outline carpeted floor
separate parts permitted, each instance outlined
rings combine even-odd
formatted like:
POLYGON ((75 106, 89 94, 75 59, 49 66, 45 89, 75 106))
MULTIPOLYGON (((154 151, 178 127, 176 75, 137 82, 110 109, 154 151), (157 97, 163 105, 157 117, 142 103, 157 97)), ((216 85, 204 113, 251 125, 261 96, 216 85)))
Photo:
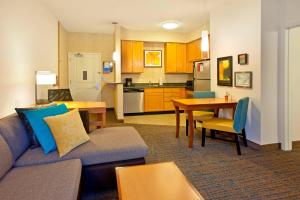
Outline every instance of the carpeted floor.
MULTIPOLYGON (((206 147, 202 148, 200 142, 200 134, 197 134, 194 143, 194 148, 190 150, 187 146, 188 139, 185 135, 184 128, 181 129, 179 140, 175 138, 175 126, 169 126, 132 124, 139 132, 149 147, 149 154, 146 158, 146 163, 153 163, 170 161, 174 161, 190 181, 206 199, 300 199, 300 150, 296 149, 291 152, 285 152, 278 150, 255 150, 250 147, 246 148, 242 146, 242 156, 237 156, 234 144, 222 141, 213 141, 208 138, 206 147)), ((100 193, 94 193, 82 194, 82 200, 101 200, 118 199, 116 190, 104 191, 100 193)), ((109 126, 119 126, 123 124, 116 123, 111 115, 108 116, 109 126)))

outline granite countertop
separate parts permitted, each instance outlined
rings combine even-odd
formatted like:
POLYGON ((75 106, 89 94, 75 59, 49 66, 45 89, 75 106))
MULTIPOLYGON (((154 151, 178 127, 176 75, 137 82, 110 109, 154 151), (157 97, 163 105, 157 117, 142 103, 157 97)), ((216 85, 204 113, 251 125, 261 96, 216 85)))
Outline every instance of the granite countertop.
POLYGON ((186 83, 165 83, 162 85, 160 85, 156 83, 150 83, 152 84, 146 83, 134 83, 132 86, 128 87, 127 88, 124 84, 124 89, 129 88, 135 88, 139 89, 148 88, 185 88, 187 87, 186 83))

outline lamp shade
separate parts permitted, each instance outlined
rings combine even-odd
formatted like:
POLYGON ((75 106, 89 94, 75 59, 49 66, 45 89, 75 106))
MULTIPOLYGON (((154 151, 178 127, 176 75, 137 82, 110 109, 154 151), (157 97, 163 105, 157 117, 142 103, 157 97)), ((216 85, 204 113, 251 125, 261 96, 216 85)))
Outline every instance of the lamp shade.
POLYGON ((56 74, 53 73, 49 71, 37 71, 36 74, 36 84, 39 85, 52 85, 56 84, 56 74))
POLYGON ((201 48, 202 52, 208 52, 209 50, 209 44, 208 31, 202 31, 202 37, 201 48))

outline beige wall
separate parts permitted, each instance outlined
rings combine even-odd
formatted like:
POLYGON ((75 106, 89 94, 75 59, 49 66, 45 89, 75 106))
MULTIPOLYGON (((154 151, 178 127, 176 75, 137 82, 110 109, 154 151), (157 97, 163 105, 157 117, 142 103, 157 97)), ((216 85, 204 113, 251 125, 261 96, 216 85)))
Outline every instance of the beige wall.
MULTIPOLYGON (((67 53, 71 52, 100 53, 101 55, 102 62, 112 60, 112 56, 114 49, 114 39, 113 35, 109 34, 101 34, 79 33, 67 32, 62 29, 61 33, 62 39, 66 36, 65 44, 66 42, 66 49, 64 46, 64 41, 62 41, 60 48, 63 52, 60 52, 61 57, 60 62, 60 76, 61 88, 65 87, 69 87, 68 80, 68 70, 67 57, 67 53)), ((101 99, 107 103, 107 107, 114 107, 114 86, 110 84, 106 84, 106 82, 114 82, 114 73, 109 74, 103 74, 102 86, 101 95, 101 99)))
POLYGON ((58 39, 57 20, 51 13, 35 0, 29 0, 25 1, 21 0, 2 0, 0 8, 0 42, 1 46, 0 51, 0 89, 1 93, 0 104, 0 117, 3 117, 14 112, 15 107, 27 105, 34 103, 34 87, 35 81, 34 72, 37 70, 50 70, 57 73, 58 53, 58 39))
POLYGON ((69 87, 68 72, 68 52, 67 47, 68 49, 67 42, 67 32, 63 26, 59 23, 59 31, 58 35, 59 39, 59 64, 58 62, 59 70, 59 88, 67 88, 69 87))
POLYGON ((250 102, 246 128, 248 139, 258 144, 262 144, 261 127, 261 0, 227 0, 224 4, 216 8, 211 12, 210 17, 211 47, 211 69, 212 76, 211 87, 216 93, 218 97, 224 97, 225 92, 229 92, 236 100, 242 97, 249 96, 251 100, 250 102), (253 89, 243 89, 234 87, 222 87, 217 85, 217 58, 226 56, 233 56, 233 72, 238 71, 253 71, 253 89), (237 56, 241 53, 249 53, 249 65, 239 65, 237 62, 237 56))

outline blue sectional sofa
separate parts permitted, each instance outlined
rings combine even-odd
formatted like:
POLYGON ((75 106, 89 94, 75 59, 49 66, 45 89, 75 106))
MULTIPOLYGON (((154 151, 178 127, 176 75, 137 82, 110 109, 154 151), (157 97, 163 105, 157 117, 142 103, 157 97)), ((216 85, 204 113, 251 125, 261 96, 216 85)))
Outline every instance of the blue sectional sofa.
POLYGON ((22 123, 17 115, 12 115, 0 120, 0 199, 4 200, 8 199, 12 200, 17 199, 40 199, 55 200, 60 199, 71 200, 78 198, 79 186, 81 183, 84 190, 100 190, 104 187, 110 187, 115 186, 116 181, 114 168, 117 166, 123 166, 144 164, 148 150, 147 146, 137 131, 132 127, 115 127, 99 129, 90 134, 90 141, 78 147, 65 156, 60 158, 57 151, 45 155, 41 148, 30 149, 28 136, 22 123))

